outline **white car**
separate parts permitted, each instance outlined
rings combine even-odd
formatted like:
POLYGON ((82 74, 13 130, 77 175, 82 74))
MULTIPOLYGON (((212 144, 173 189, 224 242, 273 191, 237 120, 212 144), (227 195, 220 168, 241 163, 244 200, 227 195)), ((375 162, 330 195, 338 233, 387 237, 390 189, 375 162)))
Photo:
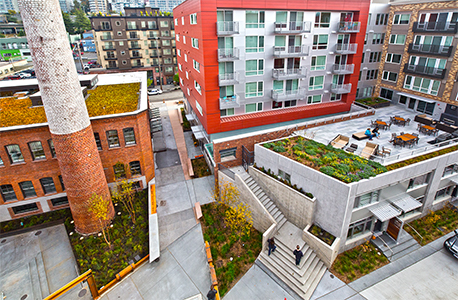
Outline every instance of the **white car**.
POLYGON ((18 75, 22 78, 28 78, 32 76, 31 74, 23 72, 16 74, 18 75))
POLYGON ((150 95, 155 95, 162 94, 162 90, 158 89, 152 89, 148 90, 147 94, 150 95))
POLYGON ((84 64, 83 67, 85 70, 89 70, 90 69, 90 65, 88 64, 84 64))

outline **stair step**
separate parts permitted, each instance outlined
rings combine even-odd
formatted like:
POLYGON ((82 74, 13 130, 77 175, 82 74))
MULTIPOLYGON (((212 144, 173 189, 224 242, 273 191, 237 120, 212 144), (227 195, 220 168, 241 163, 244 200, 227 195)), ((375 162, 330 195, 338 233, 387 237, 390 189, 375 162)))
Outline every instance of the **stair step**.
POLYGON ((418 244, 416 244, 404 249, 405 250, 400 251, 396 253, 390 257, 390 261, 393 261, 398 259, 420 248, 421 246, 418 244))
POLYGON ((406 249, 416 245, 418 245, 418 244, 415 239, 412 238, 412 239, 401 244, 395 245, 397 246, 390 248, 393 250, 394 254, 396 254, 405 250, 406 249))
POLYGON ((273 205, 274 208, 275 206, 275 205, 271 199, 265 206, 265 208, 269 211, 273 205))
POLYGON ((286 217, 283 216, 285 215, 281 215, 280 221, 278 221, 278 223, 277 228, 281 228, 287 221, 286 217))
POLYGON ((307 270, 308 269, 303 267, 306 265, 307 261, 312 254, 314 254, 312 250, 308 248, 303 250, 304 256, 301 260, 299 266, 295 266, 295 258, 293 255, 292 251, 285 251, 284 249, 280 248, 277 245, 277 249, 270 255, 281 261, 282 263, 288 270, 296 272, 298 275, 303 276, 307 270))
POLYGON ((265 206, 271 201, 270 198, 269 198, 265 195, 261 197, 263 198, 262 204, 265 206))
POLYGON ((50 294, 47 278, 42 255, 40 252, 35 258, 36 260, 38 275, 40 286, 41 291, 43 298, 49 296, 50 294))
POLYGON ((271 206, 269 210, 267 211, 273 216, 278 212, 279 212, 278 208, 275 206, 271 206))
POLYGON ((283 215, 281 211, 279 209, 278 212, 274 213, 276 214, 274 215, 273 216, 276 221, 281 215, 283 215))
POLYGON ((264 192, 260 187, 259 190, 255 193, 254 193, 258 199, 262 197, 262 196, 266 194, 264 192))
POLYGON ((257 194, 261 191, 263 190, 257 185, 256 186, 252 188, 252 192, 257 196, 257 194))
POLYGON ((254 179, 250 176, 249 176, 244 180, 246 184, 247 186, 248 184, 248 186, 254 182, 254 179))
POLYGON ((263 195, 263 196, 258 199, 262 202, 260 203, 264 203, 266 200, 270 199, 265 195, 263 195))
POLYGON ((33 295, 32 294, 32 299, 40 299, 44 298, 44 295, 42 295, 40 282, 39 278, 38 271, 37 263, 35 258, 34 258, 30 260, 28 264, 30 277, 33 295))
POLYGON ((312 281, 310 282, 309 280, 309 287, 306 293, 304 298, 306 299, 310 299, 312 296, 316 288, 320 282, 327 269, 325 265, 321 262, 321 266, 316 268, 317 272, 315 273, 310 277, 312 281))

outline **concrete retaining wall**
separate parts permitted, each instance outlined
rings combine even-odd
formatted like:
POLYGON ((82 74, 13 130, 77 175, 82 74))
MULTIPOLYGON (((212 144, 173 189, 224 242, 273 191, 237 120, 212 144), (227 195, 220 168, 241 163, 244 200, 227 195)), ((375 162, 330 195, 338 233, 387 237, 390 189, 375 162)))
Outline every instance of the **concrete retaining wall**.
POLYGON ((303 231, 302 236, 303 240, 314 250, 316 254, 323 262, 329 269, 336 258, 338 254, 340 246, 340 238, 336 238, 331 246, 330 246, 308 231, 311 225, 307 225, 303 231))

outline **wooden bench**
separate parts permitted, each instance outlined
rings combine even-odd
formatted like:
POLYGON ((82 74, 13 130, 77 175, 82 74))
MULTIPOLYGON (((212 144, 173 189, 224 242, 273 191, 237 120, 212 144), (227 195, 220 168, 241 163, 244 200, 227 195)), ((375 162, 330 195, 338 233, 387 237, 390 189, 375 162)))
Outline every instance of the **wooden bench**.
POLYGON ((183 124, 183 119, 182 114, 180 109, 179 108, 177 109, 178 115, 178 116, 180 124, 183 124))
POLYGON ((196 219, 198 220, 203 217, 201 207, 200 205, 200 202, 196 202, 194 208, 196 219))
POLYGON ((194 177, 194 174, 192 164, 190 159, 188 157, 188 172, 190 177, 194 177))

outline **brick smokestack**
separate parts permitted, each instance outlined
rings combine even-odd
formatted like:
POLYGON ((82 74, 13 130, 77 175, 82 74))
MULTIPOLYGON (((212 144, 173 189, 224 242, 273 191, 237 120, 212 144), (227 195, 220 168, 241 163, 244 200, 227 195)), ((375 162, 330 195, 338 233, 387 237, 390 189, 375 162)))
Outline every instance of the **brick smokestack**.
POLYGON ((109 190, 95 141, 93 132, 89 118, 64 24, 58 0, 19 0, 19 6, 41 93, 42 99, 65 187, 77 231, 83 234, 91 234, 100 231, 99 222, 88 210, 89 198, 95 193, 110 201, 109 219, 113 219, 114 213, 109 190))

